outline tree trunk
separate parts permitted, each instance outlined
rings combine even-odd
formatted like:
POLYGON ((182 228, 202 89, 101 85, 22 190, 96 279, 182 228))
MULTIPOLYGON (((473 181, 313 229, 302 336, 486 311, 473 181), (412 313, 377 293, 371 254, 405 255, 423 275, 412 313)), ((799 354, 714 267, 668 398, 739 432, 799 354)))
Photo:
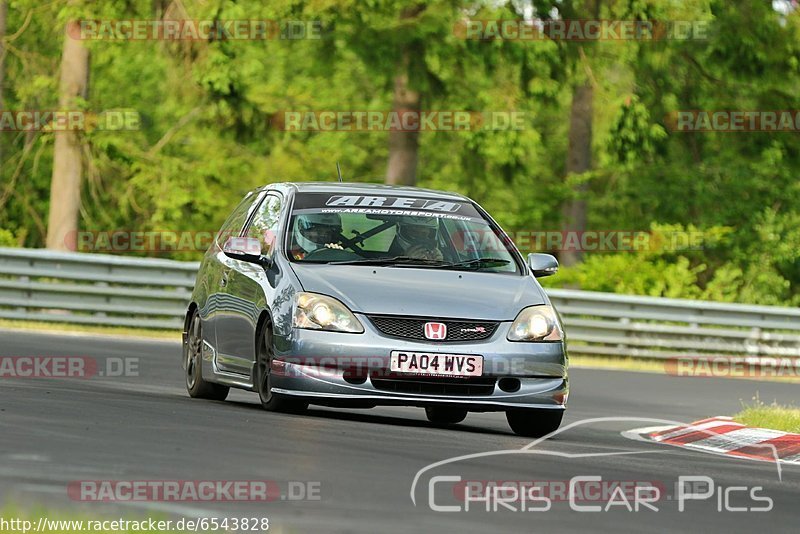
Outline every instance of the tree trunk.
MULTIPOLYGON (((7 7, 8 7, 7 0, 0 0, 0 111, 4 110, 4 90, 3 92, 5 69, 5 63, 6 51, 3 43, 6 33, 7 7)), ((3 154, 3 150, 2 141, 6 141, 0 136, 0 168, 2 168, 3 154)))
MULTIPOLYGON (((79 131, 55 131, 54 156, 50 198, 50 206, 46 244, 48 249, 65 250, 70 249, 68 240, 75 239, 79 216, 82 161, 79 131)), ((59 110, 76 110, 76 97, 86 98, 89 75, 89 53, 80 40, 65 36, 61 64, 59 94, 59 110)))
MULTIPOLYGON (((589 171, 591 167, 593 102, 593 88, 589 79, 575 87, 571 104, 567 159, 566 164, 566 175, 579 174, 589 171)), ((565 204, 562 211, 565 231, 571 231, 582 232, 586 230, 587 216, 587 203, 585 197, 589 184, 583 183, 575 188, 574 197, 565 204)), ((559 254, 561 263, 565 266, 570 266, 579 262, 582 258, 582 250, 564 250, 559 254)))
POLYGON ((151 0, 151 12, 154 18, 158 18, 160 19, 167 10, 170 0, 151 0))
MULTIPOLYGON (((419 131, 403 131, 394 129, 389 132, 389 155, 386 179, 386 184, 405 185, 415 185, 418 156, 419 131)), ((407 49, 403 54, 399 69, 394 81, 394 92, 392 112, 400 116, 409 112, 419 114, 420 110, 420 93, 409 88, 409 76, 410 54, 407 49)))

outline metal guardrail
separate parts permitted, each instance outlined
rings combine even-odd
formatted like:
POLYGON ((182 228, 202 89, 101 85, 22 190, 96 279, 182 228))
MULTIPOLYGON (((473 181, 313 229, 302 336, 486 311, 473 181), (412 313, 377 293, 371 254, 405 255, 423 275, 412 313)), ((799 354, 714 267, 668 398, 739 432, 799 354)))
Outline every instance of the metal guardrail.
POLYGON ((660 359, 717 356, 751 358, 800 358, 800 309, 774 306, 749 305, 667 298, 634 296, 585 291, 552 289, 547 291, 563 318, 570 345, 570 354, 602 356, 623 356, 660 359))
POLYGON ((177 329, 182 327, 182 321, 200 263, 146 258, 132 258, 108 255, 59 252, 40 249, 0 248, 0 318, 55 322, 121 326, 162 329, 177 329))
MULTIPOLYGON (((746 305, 664 298, 633 296, 575 290, 549 289, 548 293, 563 317, 570 343, 570 353, 594 356, 627 356, 637 358, 677 358, 719 355, 750 358, 777 357, 800 358, 800 308, 746 305)), ((10 248, 0 248, 0 318, 55 322, 170 329, 180 329, 199 263, 193 262, 10 248)))

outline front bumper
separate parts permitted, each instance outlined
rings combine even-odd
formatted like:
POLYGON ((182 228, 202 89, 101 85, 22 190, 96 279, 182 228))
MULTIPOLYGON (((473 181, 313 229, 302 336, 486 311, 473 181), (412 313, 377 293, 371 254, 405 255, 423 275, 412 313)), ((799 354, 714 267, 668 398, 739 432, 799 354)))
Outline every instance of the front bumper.
POLYGON ((405 405, 420 406, 455 404, 473 411, 497 411, 512 408, 539 408, 564 409, 568 393, 567 356, 564 342, 509 342, 506 338, 511 322, 502 322, 489 340, 440 343, 391 338, 380 333, 365 315, 355 314, 366 330, 363 334, 352 334, 295 329, 286 337, 276 337, 276 352, 271 375, 272 390, 276 393, 307 398, 310 403, 346 406, 405 405), (484 356, 484 375, 478 379, 429 377, 423 378, 388 372, 390 353, 397 350, 424 353, 439 353, 484 356))

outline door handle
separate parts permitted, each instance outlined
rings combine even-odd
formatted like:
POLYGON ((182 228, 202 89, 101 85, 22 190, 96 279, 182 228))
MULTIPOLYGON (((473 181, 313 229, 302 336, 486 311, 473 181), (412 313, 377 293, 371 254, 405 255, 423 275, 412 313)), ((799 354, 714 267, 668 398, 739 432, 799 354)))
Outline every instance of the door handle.
POLYGON ((225 272, 221 275, 220 284, 221 287, 226 287, 228 283, 228 274, 229 273, 225 272))

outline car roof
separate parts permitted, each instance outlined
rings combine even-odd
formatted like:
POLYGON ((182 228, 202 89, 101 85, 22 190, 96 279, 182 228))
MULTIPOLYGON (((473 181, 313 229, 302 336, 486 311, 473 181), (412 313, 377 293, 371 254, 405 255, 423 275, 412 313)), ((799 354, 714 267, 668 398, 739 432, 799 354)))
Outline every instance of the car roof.
POLYGON ((292 189, 298 192, 348 193, 353 194, 373 195, 377 193, 390 194, 401 194, 432 198, 459 200, 463 201, 470 199, 458 193, 407 186, 400 186, 372 183, 332 182, 284 182, 266 185, 259 189, 271 188, 292 189))

